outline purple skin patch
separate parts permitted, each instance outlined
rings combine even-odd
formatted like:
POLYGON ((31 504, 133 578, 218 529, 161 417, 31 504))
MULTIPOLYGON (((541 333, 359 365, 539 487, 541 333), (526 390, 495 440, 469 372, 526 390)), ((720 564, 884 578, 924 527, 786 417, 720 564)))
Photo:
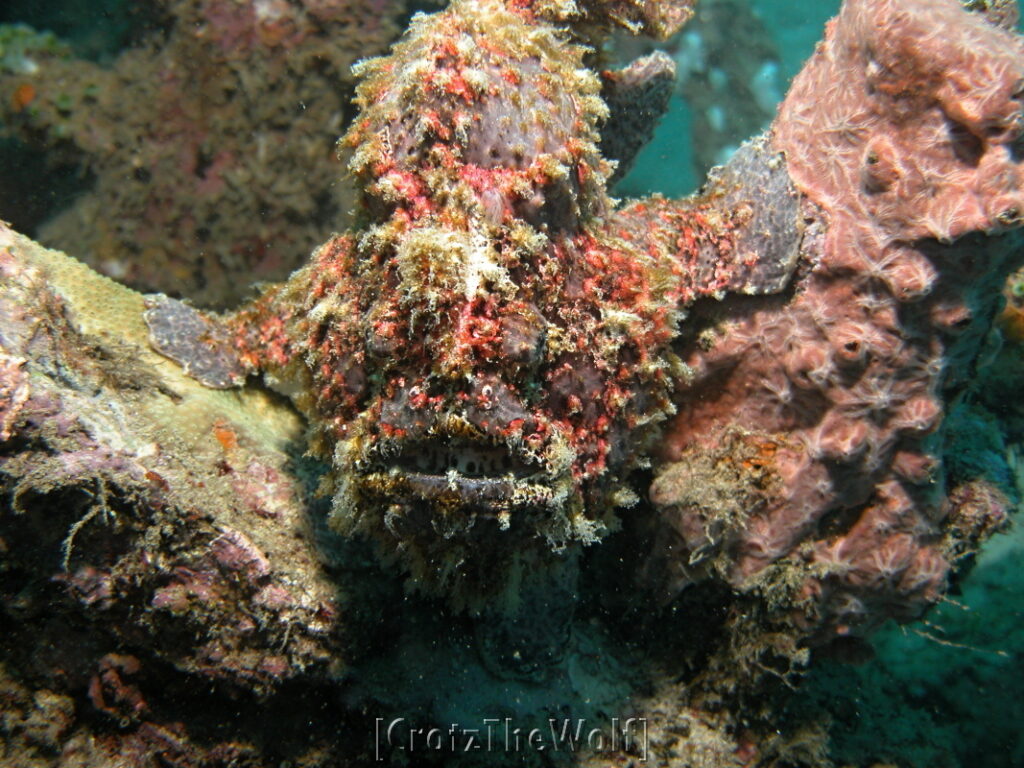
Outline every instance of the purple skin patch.
POLYGON ((226 389, 238 386, 243 382, 246 374, 231 346, 231 337, 224 326, 210 319, 186 303, 161 294, 147 297, 144 318, 150 330, 150 342, 157 351, 181 365, 186 374, 211 388, 226 389))

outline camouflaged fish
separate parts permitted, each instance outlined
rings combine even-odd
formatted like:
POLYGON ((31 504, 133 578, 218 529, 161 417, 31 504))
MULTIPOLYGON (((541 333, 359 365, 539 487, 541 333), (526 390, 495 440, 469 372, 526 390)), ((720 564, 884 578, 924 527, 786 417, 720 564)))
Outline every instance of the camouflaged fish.
MULTIPOLYGON (((909 617, 938 598, 951 554, 939 545, 937 430, 951 368, 942 366, 943 349, 970 359, 987 311, 966 286, 1004 269, 1007 249, 964 268, 960 251, 940 245, 967 232, 1006 229, 1006 196, 1020 197, 1015 156, 1006 155, 1001 207, 985 219, 932 235, 925 225, 884 216, 908 195, 913 160, 873 137, 894 135, 902 112, 882 100, 925 91, 874 88, 851 79, 848 114, 819 113, 814 99, 786 102, 774 134, 747 144, 692 198, 678 202, 655 197, 619 205, 608 193, 609 182, 646 140, 672 89, 672 62, 658 53, 619 71, 601 70, 599 46, 611 22, 658 35, 676 30, 689 14, 688 3, 573 3, 458 0, 443 12, 419 17, 389 55, 359 64, 358 113, 342 141, 362 199, 355 226, 320 246, 307 266, 231 315, 216 318, 164 297, 153 298, 147 316, 154 346, 211 387, 240 386, 251 373, 290 396, 309 421, 312 451, 330 461, 331 520, 337 531, 370 535, 425 590, 472 609, 553 563, 573 564, 574 552, 616 530, 623 509, 652 506, 662 517, 648 559, 660 558, 676 589, 714 575, 738 588, 782 557, 795 569, 793 600, 818 600, 832 632, 865 622, 870 594, 889 607, 904 600, 909 617), (843 215, 860 216, 866 234, 852 250, 838 239, 861 231, 844 225, 843 215), (870 521, 884 513, 903 522, 886 527, 870 521), (860 127, 843 133, 827 126, 857 120, 860 127), (817 155, 799 131, 821 138, 817 155)), ((1003 147, 1016 134, 991 130, 996 117, 978 120, 978 142, 1003 147)), ((896 14, 901 3, 850 2, 849 25, 878 5, 896 14)), ((920 88, 938 87, 942 61, 928 60, 920 88)), ((1007 37, 980 18, 963 27, 979 34, 1007 37)), ((922 123, 943 104, 941 95, 921 104, 922 123)), ((963 153, 942 154, 949 179, 963 153)), ((847 55, 828 51, 817 67, 847 55)), ((952 2, 942 12, 966 14, 952 2)))

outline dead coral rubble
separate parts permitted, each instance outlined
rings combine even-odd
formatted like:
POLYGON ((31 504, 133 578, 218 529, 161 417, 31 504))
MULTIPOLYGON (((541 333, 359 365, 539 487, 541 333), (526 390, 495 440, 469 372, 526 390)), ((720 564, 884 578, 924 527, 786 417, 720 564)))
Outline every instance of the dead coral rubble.
POLYGON ((187 296, 204 305, 229 306, 244 297, 254 282, 285 278, 343 219, 350 204, 333 144, 350 114, 351 65, 359 58, 380 52, 398 32, 393 20, 403 7, 378 0, 236 2, 232 0, 163 0, 159 5, 171 25, 121 55, 109 68, 73 58, 51 44, 26 49, 18 66, 0 67, 0 122, 17 137, 48 152, 51 160, 78 165, 96 178, 91 190, 40 228, 40 241, 75 254, 98 270, 139 289, 164 291, 187 296))
MULTIPOLYGON (((262 696, 292 679, 325 680, 340 674, 337 589, 326 577, 309 541, 301 488, 288 469, 287 443, 301 440, 301 424, 291 412, 260 392, 227 395, 200 387, 148 348, 141 296, 115 284, 65 256, 43 249, 3 226, 0 235, 0 484, 5 502, 0 518, 3 586, 0 596, 7 623, 3 644, 6 665, 13 664, 40 687, 36 699, 85 684, 92 707, 138 729, 131 738, 142 743, 151 713, 145 699, 170 668, 199 686, 221 686, 242 695, 262 696), (123 647, 135 648, 134 656, 110 654, 123 647)), ((45 753, 56 746, 25 735, 45 753)))

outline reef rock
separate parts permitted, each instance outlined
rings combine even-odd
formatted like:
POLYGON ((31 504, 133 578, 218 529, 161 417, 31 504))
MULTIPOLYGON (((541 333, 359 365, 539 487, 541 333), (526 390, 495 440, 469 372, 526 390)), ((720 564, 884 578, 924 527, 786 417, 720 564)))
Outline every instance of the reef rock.
POLYGON ((351 66, 358 58, 381 53, 399 32, 394 19, 405 11, 400 3, 356 0, 266 0, 244 3, 233 0, 157 0, 153 3, 127 4, 121 12, 149 31, 109 64, 73 57, 69 49, 20 25, 0 29, 0 131, 46 153, 48 166, 64 169, 46 183, 4 184, 2 194, 15 196, 0 213, 38 227, 38 239, 50 247, 66 250, 100 271, 138 289, 185 295, 208 306, 230 307, 248 295, 252 282, 282 279, 303 262, 309 250, 340 225, 351 203, 351 188, 337 182, 343 166, 333 158, 332 146, 350 114, 351 66), (83 177, 83 190, 69 207, 44 222, 29 221, 32 196, 68 198, 68 176, 83 177))

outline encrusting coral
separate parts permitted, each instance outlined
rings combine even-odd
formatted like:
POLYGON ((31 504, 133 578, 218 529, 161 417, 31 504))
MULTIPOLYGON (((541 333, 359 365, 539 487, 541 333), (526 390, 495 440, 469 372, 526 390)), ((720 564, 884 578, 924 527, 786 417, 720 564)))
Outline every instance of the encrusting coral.
POLYGON ((335 595, 305 545, 293 539, 304 532, 300 503, 303 488, 288 472, 286 446, 301 435, 299 419, 256 390, 237 397, 206 389, 174 371, 161 356, 146 350, 142 297, 4 228, 0 233, 0 312, 3 347, 0 422, 6 449, 0 461, 11 506, 4 512, 5 570, 17 572, 29 567, 40 543, 24 538, 39 534, 29 511, 48 505, 62 521, 49 532, 60 534, 51 561, 42 565, 74 599, 101 615, 119 615, 115 625, 128 635, 149 634, 150 649, 160 649, 167 622, 183 621, 180 632, 196 621, 197 642, 188 657, 168 656, 174 665, 229 677, 233 667, 249 687, 265 674, 276 681, 289 673, 280 667, 290 648, 304 647, 298 667, 331 663, 332 655, 323 644, 335 595), (257 621, 261 644, 276 636, 282 655, 266 654, 251 646, 257 621))
MULTIPOLYGON (((372 653, 357 631, 368 596, 391 594, 385 579, 354 555, 363 536, 422 593, 401 603, 417 621, 402 624, 380 600, 382 620, 452 648, 465 630, 486 660, 458 663, 498 681, 504 699, 516 679, 566 698, 565 708, 627 706, 590 702, 595 681, 611 675, 649 709, 654 756, 665 765, 765 764, 799 754, 808 730, 780 735, 770 679, 789 681, 813 650, 852 644, 888 619, 912 621, 943 596, 950 573, 1005 523, 1012 497, 1008 468, 967 462, 961 432, 944 427, 976 369, 999 306, 999 287, 1020 261, 1023 48, 998 14, 965 10, 954 0, 847 0, 764 136, 747 143, 692 199, 616 202, 607 181, 638 149, 630 108, 664 108, 668 66, 657 54, 619 73, 599 71, 597 48, 612 23, 664 36, 686 21, 690 4, 456 1, 446 11, 418 17, 389 55, 358 64, 357 115, 344 138, 361 205, 355 225, 317 248, 308 266, 227 316, 208 314, 161 295, 143 299, 7 231, 0 377, 1 468, 15 500, 0 522, 6 544, 28 542, 47 502, 64 509, 62 536, 48 526, 50 563, 10 561, 35 590, 66 588, 62 614, 108 619, 89 632, 90 654, 76 666, 94 709, 125 724, 119 747, 146 753, 169 730, 192 761, 299 759, 293 748, 263 745, 249 728, 214 746, 189 739, 202 728, 157 700, 154 687, 179 675, 287 708, 290 682, 345 691, 346 664, 372 653), (308 451, 325 462, 318 486, 332 501, 329 534, 307 492, 318 472, 294 456, 308 439, 308 451), (101 322, 86 307, 91 290, 111 297, 101 322), (289 397, 310 427, 303 437, 295 412, 252 379, 289 397), (446 628, 429 636, 427 615, 443 614, 446 628), (642 628, 682 616, 673 633, 642 628), (595 672, 582 658, 622 658, 595 672), (629 661, 637 645, 650 651, 647 661, 629 661)), ((412 706, 415 691, 376 688, 357 673, 353 683, 381 707, 412 706)), ((73 688, 50 670, 36 672, 36 685, 56 697, 73 688)), ((432 719, 446 723, 442 692, 433 691, 432 719)), ((416 654, 394 651, 395 664, 415 665, 416 654)), ((807 745, 804 764, 825 760, 807 745)), ((302 761, 324 764, 310 746, 302 761)))

